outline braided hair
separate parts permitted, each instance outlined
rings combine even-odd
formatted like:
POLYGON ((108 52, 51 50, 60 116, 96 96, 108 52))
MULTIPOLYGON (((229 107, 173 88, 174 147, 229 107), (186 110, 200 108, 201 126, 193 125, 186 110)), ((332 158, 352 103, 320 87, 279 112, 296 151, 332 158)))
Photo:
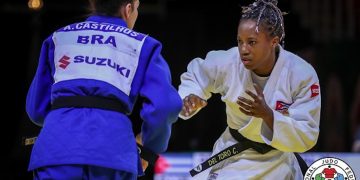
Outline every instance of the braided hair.
POLYGON ((284 25, 283 14, 279 8, 277 6, 278 1, 276 0, 255 0, 255 2, 247 6, 243 7, 242 8, 242 13, 241 20, 249 20, 247 19, 254 20, 256 23, 256 30, 257 34, 259 31, 259 26, 263 27, 270 37, 273 37, 278 36, 280 39, 280 43, 281 41, 284 46, 284 42, 285 34, 284 25))

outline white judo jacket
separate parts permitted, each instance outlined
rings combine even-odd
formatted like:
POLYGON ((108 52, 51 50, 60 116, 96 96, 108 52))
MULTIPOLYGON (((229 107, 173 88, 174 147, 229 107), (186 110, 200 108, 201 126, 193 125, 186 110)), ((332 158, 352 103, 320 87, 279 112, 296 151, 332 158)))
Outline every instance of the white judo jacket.
MULTIPOLYGON (((279 45, 280 51, 279 56, 271 74, 263 90, 266 102, 269 107, 273 109, 274 119, 273 132, 262 119, 246 115, 241 112, 236 101, 239 96, 251 99, 244 91, 249 90, 256 94, 253 83, 250 71, 245 68, 240 59, 238 48, 234 47, 226 51, 212 51, 208 53, 205 59, 197 58, 193 59, 189 64, 186 72, 181 75, 181 83, 178 90, 181 97, 184 98, 190 94, 194 94, 206 100, 210 98, 213 92, 221 94, 221 99, 226 105, 227 123, 230 128, 235 129, 245 137, 253 141, 268 144, 276 149, 264 154, 259 154, 255 150, 251 149, 246 150, 239 154, 225 160, 211 168, 195 176, 194 179, 208 179, 209 177, 222 180, 239 179, 304 179, 295 156, 292 152, 304 152, 312 148, 316 143, 318 138, 319 132, 321 101, 319 81, 315 70, 311 65, 298 56, 285 50, 279 45)), ((228 128, 226 129, 216 142, 213 149, 213 155, 230 146, 238 142, 230 135, 228 128)), ((192 118, 180 116, 183 119, 187 119, 192 118)))

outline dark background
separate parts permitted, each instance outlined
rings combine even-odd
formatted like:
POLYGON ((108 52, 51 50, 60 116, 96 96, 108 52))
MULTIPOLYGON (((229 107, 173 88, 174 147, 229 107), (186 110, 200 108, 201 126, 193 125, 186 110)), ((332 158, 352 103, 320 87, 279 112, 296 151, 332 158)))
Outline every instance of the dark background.
MULTIPOLYGON (((299 55, 307 60, 314 66, 318 73, 321 85, 322 103, 321 131, 318 143, 311 151, 326 152, 350 152, 354 135, 354 129, 357 124, 351 121, 350 115, 352 106, 355 101, 355 95, 359 90, 355 89, 359 76, 359 59, 357 52, 360 46, 359 42, 360 24, 360 3, 355 0, 279 0, 279 7, 290 14, 285 16, 286 43, 285 48, 299 55)), ((1 157, 3 164, 0 179, 31 179, 31 173, 26 171, 31 147, 21 146, 22 138, 36 136, 40 129, 30 122, 25 111, 25 100, 27 91, 36 70, 39 53, 42 41, 55 30, 67 24, 84 20, 87 14, 87 0, 45 0, 43 8, 37 11, 28 9, 27 0, 2 0, 0 4, 1 22, 2 91, 4 102, 2 106, 2 149, 1 157)), ((208 51, 213 50, 227 49, 237 45, 236 40, 237 27, 240 14, 240 6, 250 4, 250 0, 238 1, 233 0, 227 1, 160 0, 142 0, 139 8, 140 13, 134 29, 149 35, 159 40, 163 45, 163 55, 168 62, 172 73, 173 83, 176 88, 180 83, 180 74, 185 71, 190 60, 196 57, 204 57, 208 51)), ((168 151, 175 152, 210 151, 214 142, 226 127, 225 107, 218 95, 214 95, 209 101, 209 105, 193 118, 187 121, 179 120, 173 127, 173 132, 168 151)), ((136 120, 134 128, 136 132, 140 121, 136 120)), ((137 106, 132 117, 137 120, 137 106)))

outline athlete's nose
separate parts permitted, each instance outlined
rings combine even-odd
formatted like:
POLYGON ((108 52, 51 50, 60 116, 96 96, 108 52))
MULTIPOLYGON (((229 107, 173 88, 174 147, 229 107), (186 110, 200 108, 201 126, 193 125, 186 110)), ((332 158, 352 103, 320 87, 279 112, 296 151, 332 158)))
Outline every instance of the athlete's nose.
POLYGON ((243 45, 239 45, 239 51, 242 56, 246 56, 249 55, 249 51, 246 45, 244 43, 243 45))

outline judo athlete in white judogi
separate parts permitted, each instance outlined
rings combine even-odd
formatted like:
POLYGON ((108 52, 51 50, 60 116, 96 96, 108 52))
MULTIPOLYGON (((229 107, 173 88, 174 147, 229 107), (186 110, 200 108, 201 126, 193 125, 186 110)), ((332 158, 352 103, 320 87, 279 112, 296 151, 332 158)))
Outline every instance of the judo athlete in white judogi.
POLYGON ((306 152, 316 144, 319 133, 319 124, 321 103, 319 81, 316 72, 311 65, 298 56, 286 50, 279 44, 284 39, 284 28, 282 14, 276 5, 276 1, 259 0, 244 9, 238 29, 238 46, 225 51, 212 51, 207 54, 205 59, 195 58, 189 64, 186 72, 181 75, 181 83, 178 91, 183 100, 183 108, 179 116, 183 119, 189 119, 207 104, 206 100, 210 98, 213 93, 220 93, 222 101, 226 104, 227 124, 228 126, 216 142, 213 148, 213 158, 192 170, 195 179, 243 180, 248 179, 287 179, 303 180, 303 174, 294 152, 306 152), (240 152, 232 145, 243 143, 235 139, 234 134, 241 137, 247 141, 252 141, 267 147, 268 151, 260 153, 251 146, 240 152), (231 148, 217 156, 218 153, 230 147, 231 148), (204 166, 210 166, 207 170, 204 166))

